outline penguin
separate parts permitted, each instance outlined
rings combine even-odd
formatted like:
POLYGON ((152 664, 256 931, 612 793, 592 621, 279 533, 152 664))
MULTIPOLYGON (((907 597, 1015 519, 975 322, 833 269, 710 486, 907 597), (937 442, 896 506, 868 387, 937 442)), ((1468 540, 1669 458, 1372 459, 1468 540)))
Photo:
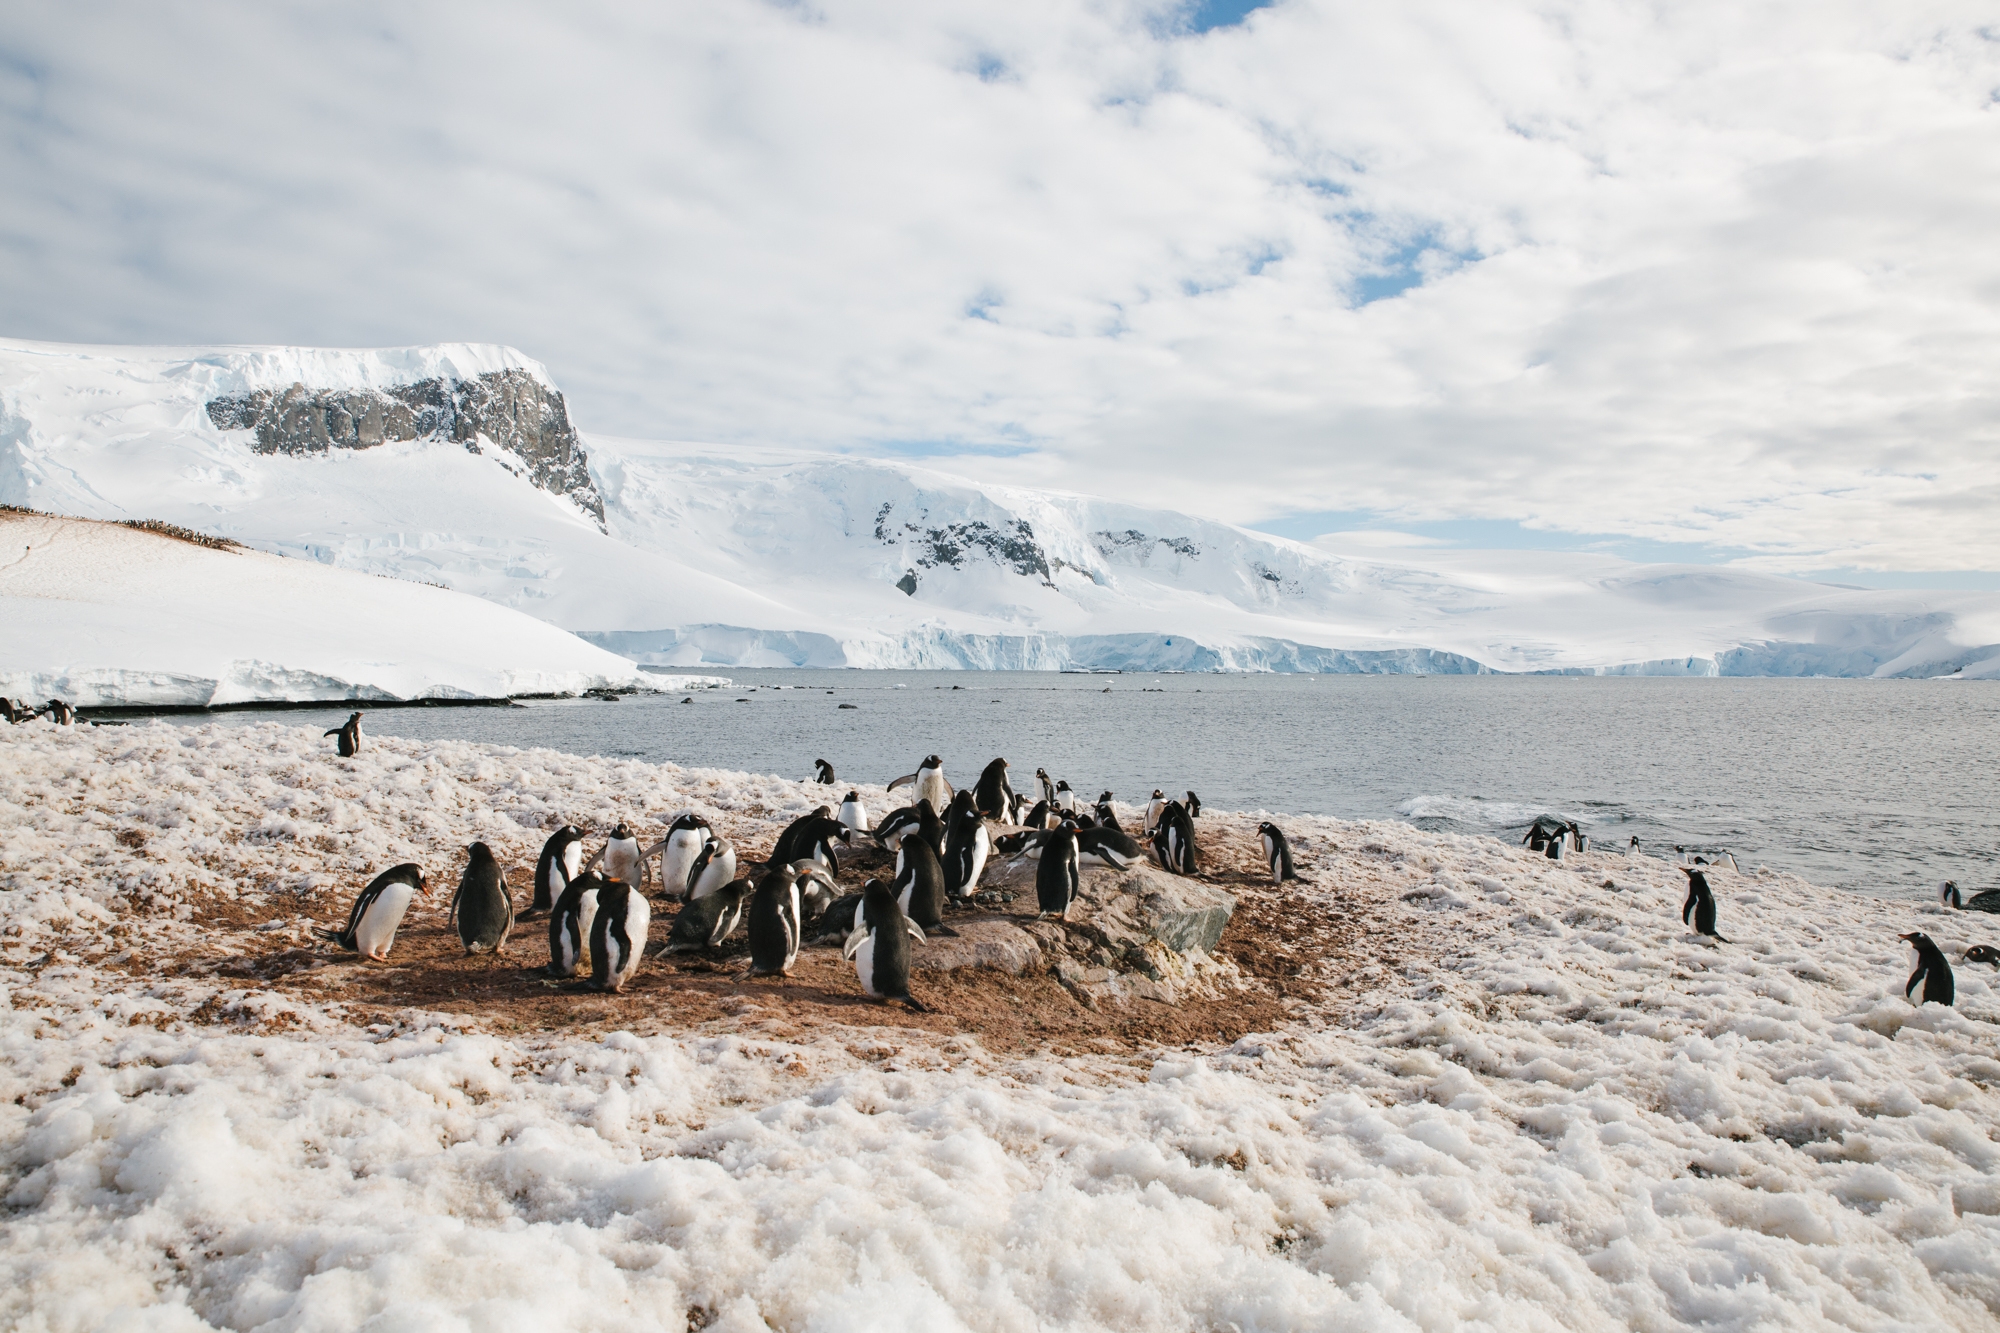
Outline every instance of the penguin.
POLYGON ((950 785, 943 775, 941 758, 936 753, 926 757, 915 772, 892 781, 888 786, 889 791, 906 784, 914 784, 916 801, 930 805, 935 812, 941 813, 948 805, 953 793, 950 785))
POLYGON ((1560 832, 1554 836, 1548 839, 1544 845, 1544 856, 1548 859, 1556 861, 1564 860, 1564 850, 1567 836, 1560 832))
POLYGON ((1017 832, 1000 836, 993 841, 994 850, 1005 856, 1011 857, 1020 855, 1038 847, 1042 834, 1039 830, 1024 829, 1017 832))
POLYGON ((1075 838, 1080 862, 1086 864, 1102 864, 1118 869, 1123 869, 1146 858, 1141 843, 1119 828, 1100 828, 1076 831, 1075 838))
POLYGON ((1055 915, 1067 921, 1070 904, 1080 895, 1080 877, 1076 836, 1069 828, 1058 828, 1050 834, 1042 846, 1036 878, 1036 888, 1039 916, 1055 915))
POLYGON ((684 812, 673 821, 665 837, 641 853, 642 859, 649 862, 655 854, 660 855, 661 891, 674 897, 686 899, 695 862, 715 836, 707 819, 691 812, 684 812))
POLYGON ((799 890, 801 926, 821 916, 842 895, 840 886, 824 866, 814 860, 800 860, 792 864, 799 890))
POLYGON ((945 854, 942 859, 947 890, 954 899, 966 899, 975 893, 991 849, 990 835, 970 793, 960 791, 953 800, 947 825, 945 854))
POLYGON ((1955 909, 1991 913, 2000 913, 2000 889, 1987 890, 1974 895, 1969 899, 1963 899, 1954 881, 1945 880, 1940 889, 1940 901, 1942 905, 1955 909))
POLYGON ((980 814, 998 821, 1006 819, 1010 813, 1014 794, 1008 781, 1007 773, 1010 766, 1004 758, 995 758, 982 771, 974 791, 974 804, 980 814))
POLYGON ((824 941, 828 937, 833 937, 842 942, 861 924, 858 912, 864 896, 859 892, 846 894, 835 900, 822 916, 808 927, 813 938, 824 941))
POLYGON ((928 846, 917 840, 905 844, 906 856, 899 858, 893 885, 900 911, 928 931, 956 934, 943 928, 942 918, 950 887, 950 874, 930 852, 928 846))
POLYGON ((790 865, 774 861, 759 882, 753 894, 748 911, 748 930, 751 958, 750 976, 787 975, 795 964, 800 944, 801 927, 799 895, 795 873, 790 865))
POLYGON ((513 904, 505 883, 504 873, 486 843, 476 841, 468 849, 468 861, 452 905, 459 937, 467 954, 503 951, 513 923, 513 904))
POLYGON ((928 1011, 909 991, 909 942, 925 940, 924 932, 902 912, 888 888, 878 880, 870 880, 859 910, 860 922, 843 947, 843 957, 852 960, 863 991, 880 1001, 898 1000, 916 1012, 928 1011))
POLYGON ((1024 814, 1030 807, 1030 802, 1024 793, 1014 792, 1010 801, 1008 813, 1004 822, 1017 826, 1022 823, 1024 814))
POLYGON ((582 963, 586 948, 592 940, 601 892, 605 887, 605 880, 594 871, 577 876, 568 882, 552 908, 548 927, 550 958, 546 971, 549 976, 560 978, 573 977, 582 963))
POLYGON ((1197 794, 1189 789, 1186 793, 1186 807, 1191 818, 1198 818, 1201 813, 1201 803, 1197 794))
POLYGON ((522 915, 525 920, 551 911, 556 901, 580 872, 584 835, 576 826, 566 824, 557 830, 545 843, 538 858, 535 874, 534 895, 530 909, 522 915))
POLYGON ((1123 831, 1117 818, 1112 803, 1113 793, 1105 790, 1096 801, 1094 808, 1096 824, 1100 827, 1123 831))
POLYGON ((1636 860, 1641 853, 1641 844, 1638 835, 1631 835, 1626 854, 1628 860, 1636 860))
POLYGON ((337 736, 337 750, 339 757, 348 758, 354 757, 361 749, 362 737, 361 722, 362 712, 358 711, 351 714, 347 722, 340 727, 326 731, 324 736, 337 736))
MULTIPOLYGON (((53 698, 48 701, 45 710, 55 724, 62 726, 73 725, 75 720, 75 710, 65 701, 58 698, 53 698)), ((352 723, 356 731, 356 748, 358 751, 358 741, 359 731, 358 724, 352 723)))
POLYGON ((923 808, 921 803, 892 811, 871 834, 880 846, 891 851, 897 851, 905 835, 916 831, 922 821, 919 812, 923 808))
POLYGON ((1991 945, 1976 945, 1967 950, 1962 958, 1965 963, 1988 963, 2000 969, 2000 950, 1991 945))
POLYGON ((0 695, 0 714, 9 724, 17 724, 21 719, 12 700, 0 695))
POLYGON ((947 827, 940 811, 934 810, 926 803, 918 803, 919 835, 929 843, 941 862, 945 852, 947 827))
POLYGON ((1295 871, 1290 847, 1285 834, 1273 823, 1266 821, 1258 826, 1265 856, 1274 884, 1299 878, 1295 871))
POLYGON ((683 901, 692 902, 710 896, 735 879, 737 867, 737 856, 732 844, 722 838, 711 838, 702 848, 690 867, 684 889, 683 901))
POLYGON ((1149 836, 1155 832, 1167 803, 1162 790, 1156 788, 1152 793, 1144 814, 1142 832, 1149 836))
POLYGON ((1038 800, 1021 823, 1024 828, 1041 830, 1049 827, 1051 807, 1047 799, 1038 800))
POLYGON ((1730 942, 1718 934, 1716 928, 1717 908, 1705 873, 1700 870, 1682 867, 1682 873, 1688 877, 1689 893, 1682 910, 1683 921, 1692 925, 1696 933, 1725 943, 1730 942))
POLYGON ((586 871, 594 869, 601 861, 604 865, 603 878, 610 882, 633 883, 648 873, 648 864, 641 852, 635 836, 624 822, 620 821, 614 828, 605 846, 590 858, 582 868, 586 871))
POLYGON ((1038 767, 1036 771, 1036 783, 1040 801, 1045 805, 1054 806, 1056 798, 1056 791, 1055 784, 1044 768, 1038 767))
POLYGON ((1179 801, 1168 801, 1153 836, 1153 847, 1164 868, 1179 875, 1193 875, 1199 872, 1193 823, 1184 806, 1179 801))
POLYGON ((1523 840, 1528 850, 1532 854, 1540 853, 1545 855, 1547 842, 1540 820, 1531 826, 1523 840))
POLYGON ((816 782, 823 785, 835 785, 837 780, 833 766, 824 759, 818 759, 814 761, 817 772, 816 782))
POLYGON ((638 887, 628 882, 610 880, 600 892, 598 909, 593 922, 590 943, 592 967, 591 990, 618 994, 635 974, 644 957, 650 921, 650 903, 638 887))
POLYGON ((857 791, 851 790, 844 799, 839 809, 837 817, 841 823, 854 833, 869 833, 868 817, 866 809, 857 791))
POLYGON ((715 948, 728 938, 742 921, 753 886, 749 879, 734 879, 713 892, 687 902, 681 909, 670 928, 669 939, 662 952, 671 954, 715 948))
POLYGON ((1078 810, 1064 816, 1063 822, 1078 830, 1092 829, 1098 827, 1096 819, 1089 813, 1082 810, 1078 810))
POLYGON ((412 862, 393 867, 379 875, 362 890, 352 907, 347 927, 338 930, 313 926, 312 934, 375 961, 386 961, 401 922, 414 895, 428 893, 420 867, 412 862))
POLYGON ((1905 985, 1905 995, 1913 1004, 1936 1003, 1952 1007, 1955 996, 1955 983, 1950 965, 1938 947, 1926 933, 1912 932, 1898 937, 1910 945, 1915 954, 1914 969, 1905 985), (1917 993, 1921 982, 1921 995, 1917 993))
POLYGON ((797 860, 814 859, 830 866, 837 874, 838 866, 833 847, 834 840, 845 843, 851 836, 851 830, 832 817, 830 807, 821 806, 811 813, 794 820, 779 836, 770 857, 771 862, 788 864, 797 860))
POLYGON ((1066 780, 1060 780, 1056 783, 1054 798, 1052 802, 1054 807, 1066 813, 1074 813, 1076 809, 1076 797, 1066 780))

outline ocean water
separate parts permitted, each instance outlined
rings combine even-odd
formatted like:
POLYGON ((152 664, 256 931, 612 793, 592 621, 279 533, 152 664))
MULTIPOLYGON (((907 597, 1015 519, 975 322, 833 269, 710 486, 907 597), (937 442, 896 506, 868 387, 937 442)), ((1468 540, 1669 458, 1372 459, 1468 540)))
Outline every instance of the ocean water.
MULTIPOLYGON (((1925 897, 1947 876, 1968 889, 1993 886, 2000 810, 2000 689, 1977 682, 1734 679, 993 673, 892 671, 730 670, 734 687, 666 696, 473 708, 371 710, 363 726, 376 734, 467 740, 809 777, 816 757, 831 761, 843 781, 885 783, 937 752, 955 783, 969 783, 991 757, 1008 757, 1016 789, 1027 790, 1039 765, 1089 799, 1107 789, 1136 804, 1158 786, 1174 796, 1191 789, 1216 808, 1403 820, 1427 829, 1516 837, 1541 812, 1576 820, 1600 846, 1729 848, 1746 871, 1760 862, 1842 888, 1897 897, 1925 897)), ((336 726, 348 709, 283 713, 287 721, 336 726)), ((270 714, 238 711, 201 721, 251 721, 270 714)))

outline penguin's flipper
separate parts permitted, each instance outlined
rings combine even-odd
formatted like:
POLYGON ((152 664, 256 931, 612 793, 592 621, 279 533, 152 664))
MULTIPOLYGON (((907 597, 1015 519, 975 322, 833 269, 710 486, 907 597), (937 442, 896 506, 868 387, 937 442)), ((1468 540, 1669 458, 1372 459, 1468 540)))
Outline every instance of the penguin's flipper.
POLYGON ((914 939, 920 942, 928 942, 924 930, 913 921, 906 917, 905 922, 908 932, 914 939))
POLYGON ((869 931, 866 925, 858 926, 848 936, 843 944, 842 953, 843 960, 851 961, 860 946, 868 937, 869 931))
POLYGON ((885 790, 893 791, 901 786, 913 784, 917 776, 913 773, 898 778, 887 784, 885 790))
POLYGON ((342 728, 334 728, 323 733, 323 737, 328 736, 335 736, 340 734, 342 728))

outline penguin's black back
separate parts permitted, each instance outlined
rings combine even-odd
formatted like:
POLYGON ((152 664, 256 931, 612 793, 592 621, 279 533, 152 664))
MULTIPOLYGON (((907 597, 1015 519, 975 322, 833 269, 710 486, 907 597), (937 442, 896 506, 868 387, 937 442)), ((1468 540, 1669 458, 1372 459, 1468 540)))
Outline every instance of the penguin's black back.
POLYGON ((904 874, 895 887, 898 895, 905 880, 912 882, 909 918, 928 931, 940 926, 947 894, 945 873, 939 860, 922 839, 906 841, 904 848, 904 874))
POLYGON ((537 913, 550 911, 560 891, 554 881, 565 852, 570 844, 581 840, 583 834, 572 826, 563 826, 545 842, 537 862, 534 897, 529 911, 537 913))
POLYGON ((513 905, 505 887, 504 874, 486 844, 477 841, 470 847, 468 863, 462 876, 456 900, 457 928, 462 943, 468 952, 486 952, 503 948, 513 921, 513 905))
POLYGON ((1917 964, 1906 984, 1905 995, 1917 1004, 1930 1003, 1952 1006, 1955 1000, 1955 979, 1950 965, 1937 945, 1926 934, 1914 933, 1906 939, 1918 953, 1917 964), (1915 994, 1921 982, 1921 994, 1915 994))
POLYGON ((1053 914, 1062 914, 1077 895, 1080 886, 1077 865, 1077 842, 1074 830, 1065 826, 1052 831, 1042 845, 1036 880, 1038 910, 1053 914))
POLYGON ((864 896, 861 911, 865 922, 872 931, 871 985, 876 995, 903 1001, 913 1007, 919 1007, 909 991, 910 949, 911 940, 907 930, 906 919, 893 893, 885 887, 864 896))
POLYGON ((772 869, 761 879, 751 900, 748 916, 748 931, 753 974, 780 974, 787 964, 797 922, 790 920, 792 909, 793 877, 789 867, 774 862, 772 869))
POLYGON ((1691 924, 1698 934, 1726 942, 1717 932, 1717 907, 1705 874, 1700 870, 1683 870, 1688 877, 1689 895, 1684 903, 1682 915, 1684 922, 1691 924))

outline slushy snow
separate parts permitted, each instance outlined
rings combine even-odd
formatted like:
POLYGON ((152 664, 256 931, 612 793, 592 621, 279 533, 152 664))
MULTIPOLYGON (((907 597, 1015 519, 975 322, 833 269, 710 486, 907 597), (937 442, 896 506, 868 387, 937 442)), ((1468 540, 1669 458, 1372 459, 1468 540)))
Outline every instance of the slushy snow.
MULTIPOLYGON (((1990 918, 1837 893, 1772 871, 1714 872, 1727 945, 1694 938, 1678 921, 1682 876, 1665 862, 1591 854, 1555 864, 1498 841, 1382 824, 1284 816, 1306 881, 1293 889, 1300 913, 1377 912, 1400 922, 1397 963, 1339 959, 1346 984, 1275 1032, 1212 1048, 1012 1057, 906 1029, 841 1028, 781 1041, 752 1023, 688 1031, 664 1010, 644 1033, 494 1035, 470 1019, 410 1011, 369 1027, 329 1004, 232 982, 214 964, 242 947, 189 917, 216 902, 303 944, 303 913, 330 915, 379 867, 415 858, 448 888, 467 842, 484 837, 519 867, 553 817, 602 824, 624 811, 691 808, 779 822, 819 802, 825 789, 775 778, 472 744, 379 739, 354 760, 331 759, 314 731, 280 725, 63 729, 39 723, 0 730, 0 1159, 10 1223, 0 1238, 0 1322, 24 1329, 906 1329, 1991 1328, 2000 1309, 2000 997, 1989 969, 1960 967, 1958 1008, 1909 1005, 1902 931, 1925 928, 1950 954, 1994 936, 1990 918)), ((1258 814, 1203 813, 1203 839, 1251 839, 1258 814)))

